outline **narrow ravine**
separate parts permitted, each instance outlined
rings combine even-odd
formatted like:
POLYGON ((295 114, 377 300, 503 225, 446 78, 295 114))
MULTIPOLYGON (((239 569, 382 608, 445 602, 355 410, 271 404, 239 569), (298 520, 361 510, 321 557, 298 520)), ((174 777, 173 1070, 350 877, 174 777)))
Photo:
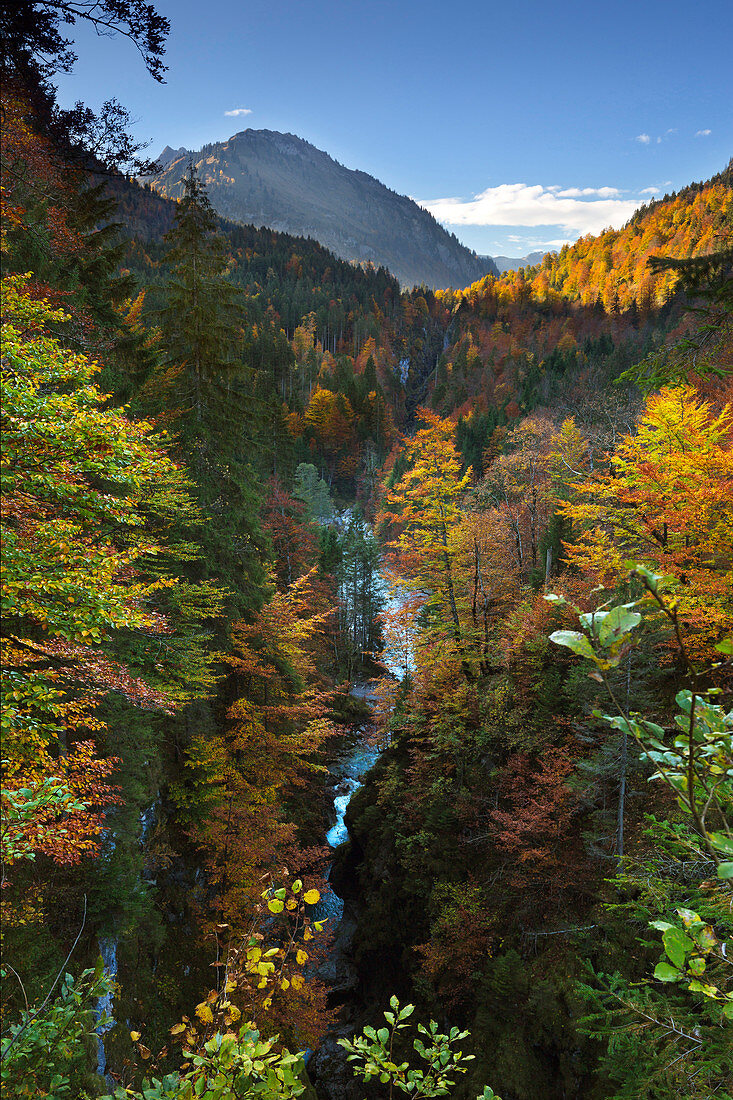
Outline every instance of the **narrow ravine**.
MULTIPOLYGON (((313 912, 314 919, 328 919, 335 923, 335 932, 328 958, 318 971, 328 987, 330 1004, 342 1007, 343 1021, 324 1038, 317 1051, 309 1057, 308 1068, 320 1096, 327 1100, 344 1100, 349 1094, 349 1085, 354 1082, 343 1051, 337 1044, 337 1038, 352 1032, 350 1020, 357 998, 359 975, 352 957, 352 944, 357 928, 359 912, 359 899, 351 896, 344 901, 329 884, 333 864, 329 864, 326 873, 328 889, 313 912)), ((326 834, 326 841, 333 851, 350 840, 345 818, 350 799, 361 787, 379 755, 381 747, 374 723, 369 718, 355 726, 329 767, 333 782, 334 823, 326 834)), ((388 647, 380 657, 385 674, 399 681, 412 665, 411 654, 391 653, 388 647)), ((377 678, 368 676, 353 683, 350 695, 371 705, 374 701, 377 684, 377 678)), ((400 600, 390 594, 386 579, 382 572, 380 586, 384 595, 385 610, 394 612, 400 600)))
MULTIPOLYGON (((346 736, 343 747, 331 763, 329 770, 331 774, 335 822, 326 834, 326 841, 333 851, 350 838, 344 820, 350 799, 361 786, 367 774, 379 755, 373 724, 368 719, 357 726, 346 736)), ((334 929, 334 937, 328 958, 318 972, 329 988, 329 998, 333 1004, 342 1004, 356 988, 358 976, 349 956, 350 947, 356 927, 356 912, 352 902, 345 902, 330 886, 332 864, 328 864, 325 876, 329 884, 312 915, 315 920, 328 920, 334 929)), ((353 684, 351 695, 369 702, 374 690, 374 681, 367 680, 353 684)))
MULTIPOLYGON (((344 1051, 337 1045, 337 1039, 351 1032, 350 1020, 359 984, 359 975, 353 960, 351 950, 358 923, 359 901, 353 898, 343 899, 333 889, 330 882, 332 863, 326 869, 327 888, 313 913, 314 919, 328 919, 335 931, 328 957, 319 969, 319 975, 328 986, 330 1004, 341 1009, 342 1022, 326 1035, 317 1050, 308 1057, 308 1070, 319 1096, 329 1100, 344 1100, 351 1075, 346 1063, 344 1051)), ((350 839, 344 819, 348 805, 355 792, 359 790, 379 754, 373 722, 367 719, 354 728, 346 738, 343 747, 330 764, 335 822, 326 834, 327 843, 333 851, 350 839)), ((375 689, 375 681, 368 679, 354 683, 350 693, 355 697, 370 703, 375 689)))
MULTIPOLYGON (((114 1027, 116 1022, 113 1016, 114 1000, 114 985, 107 994, 98 1000, 95 1008, 97 1053, 97 1073, 106 1080, 107 1085, 112 1088, 115 1083, 111 1075, 107 1073, 107 1057, 104 1036, 114 1027), (100 1022, 106 1017, 106 1022, 100 1022)), ((117 981, 119 936, 114 934, 100 936, 98 942, 100 955, 102 959, 105 976, 113 983, 117 981)), ((140 831, 139 840, 140 846, 144 847, 151 828, 155 821, 161 799, 158 792, 154 801, 140 812, 140 831)), ((110 848, 114 848, 115 840, 113 834, 110 838, 110 848)))

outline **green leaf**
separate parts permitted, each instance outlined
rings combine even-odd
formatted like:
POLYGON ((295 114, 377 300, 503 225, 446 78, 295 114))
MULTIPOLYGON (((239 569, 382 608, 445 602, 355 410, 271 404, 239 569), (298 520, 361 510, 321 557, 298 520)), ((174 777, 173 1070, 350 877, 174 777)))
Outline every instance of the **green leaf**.
POLYGON ((711 844, 719 851, 729 855, 733 856, 733 838, 721 833, 711 833, 709 837, 711 844))
POLYGON ((654 975, 659 981, 666 982, 672 982, 678 980, 684 976, 675 968, 664 962, 659 962, 655 968, 654 975))
POLYGON ((691 711, 692 692, 686 689, 683 689, 677 693, 675 698, 678 705, 684 712, 685 714, 689 715, 691 711))
POLYGON ((665 579, 664 575, 659 575, 654 573, 650 570, 637 562, 633 561, 627 561, 623 564, 632 572, 646 580, 651 591, 656 592, 659 586, 659 583, 665 579))
POLYGON ((717 869, 717 877, 724 880, 733 879, 733 861, 725 862, 719 865, 717 869))
POLYGON ((550 640, 557 644, 568 648, 579 655, 591 659, 595 659, 595 653, 588 639, 582 634, 578 632, 566 630, 554 631, 550 636, 550 640))
POLYGON ((692 928, 691 931, 697 945, 703 952, 707 954, 718 944, 718 940, 711 925, 702 924, 692 928))
POLYGON ((724 655, 733 655, 733 634, 725 638, 714 647, 716 651, 724 655))
POLYGON ((613 607, 599 624, 598 634, 600 643, 605 647, 610 646, 625 634, 634 629, 641 621, 641 615, 622 606, 613 607))
POLYGON ((694 947, 693 941, 680 929, 676 927, 672 927, 664 932, 663 937, 663 942, 666 954, 674 965, 679 968, 683 967, 687 956, 694 947))

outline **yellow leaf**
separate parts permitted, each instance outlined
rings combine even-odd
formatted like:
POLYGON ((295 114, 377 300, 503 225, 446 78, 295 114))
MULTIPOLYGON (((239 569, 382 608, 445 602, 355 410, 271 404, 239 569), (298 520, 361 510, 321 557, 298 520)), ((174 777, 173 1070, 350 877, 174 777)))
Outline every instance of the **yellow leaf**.
POLYGON ((296 960, 299 965, 304 965, 308 958, 308 954, 302 950, 297 950, 296 955, 296 960))
POLYGON ((207 1003, 203 1002, 196 1006, 195 1012, 199 1019, 204 1023, 209 1023, 213 1022, 213 1014, 211 1009, 207 1003))
MULTIPOLYGON (((130 1037, 133 1042, 137 1042, 141 1037, 141 1033, 134 1030, 130 1032, 130 1037)), ((183 1028, 181 1025, 181 1031, 183 1028)))
POLYGON ((303 896, 305 902, 309 905, 313 905, 317 903, 320 899, 320 894, 318 890, 313 888, 305 892, 303 896))
POLYGON ((186 1024, 180 1023, 171 1027, 170 1032, 172 1035, 176 1035, 180 1034, 186 1030, 186 1024))
POLYGON ((297 990, 301 989, 304 983, 304 980, 302 976, 298 974, 294 974, 291 979, 291 983, 294 989, 297 990))

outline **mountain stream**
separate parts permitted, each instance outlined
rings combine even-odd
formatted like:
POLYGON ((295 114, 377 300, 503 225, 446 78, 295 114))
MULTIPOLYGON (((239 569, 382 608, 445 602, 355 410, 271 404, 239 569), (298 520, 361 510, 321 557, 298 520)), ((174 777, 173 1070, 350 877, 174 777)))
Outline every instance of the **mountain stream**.
MULTIPOLYGON (((314 920, 328 919, 336 928, 328 958, 319 969, 319 975, 327 984, 331 1005, 346 1005, 355 1000, 360 978, 352 959, 351 948, 358 921, 359 900, 344 900, 329 886, 312 914, 314 920)), ((365 777, 378 758, 380 750, 373 721, 368 719, 355 727, 329 766, 332 783, 334 815, 335 819, 325 838, 332 850, 349 840, 345 817, 350 800, 363 784, 365 777)), ((316 1052, 308 1054, 307 1063, 319 1096, 327 1100, 342 1100, 349 1095, 353 1078, 343 1050, 337 1043, 339 1036, 351 1034, 351 1026, 339 1025, 325 1037, 316 1052)), ((413 666, 411 653, 386 651, 382 654, 381 663, 389 675, 400 681, 413 666)), ((354 681, 350 695, 371 704, 374 700, 377 682, 374 678, 354 681)), ((387 612, 394 612, 400 604, 400 598, 390 594, 386 580, 382 574, 381 586, 387 612)), ((325 879, 330 880, 331 868, 329 864, 325 879)))

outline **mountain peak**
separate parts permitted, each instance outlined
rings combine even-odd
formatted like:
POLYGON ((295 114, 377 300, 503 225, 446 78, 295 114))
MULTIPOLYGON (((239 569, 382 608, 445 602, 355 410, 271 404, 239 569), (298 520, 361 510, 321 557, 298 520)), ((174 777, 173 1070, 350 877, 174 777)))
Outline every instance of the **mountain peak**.
POLYGON ((424 284, 434 287, 463 287, 489 273, 498 274, 490 258, 478 257, 410 198, 397 194, 366 172, 345 168, 328 154, 294 133, 248 128, 232 135, 227 141, 204 145, 199 151, 165 149, 159 161, 163 170, 150 184, 164 196, 180 198, 188 158, 196 163, 214 209, 230 220, 315 239, 344 260, 387 267, 404 285, 424 284))
POLYGON ((162 168, 166 168, 177 160, 187 155, 189 151, 184 146, 178 149, 174 149, 167 145, 156 159, 156 163, 160 165, 162 168))

